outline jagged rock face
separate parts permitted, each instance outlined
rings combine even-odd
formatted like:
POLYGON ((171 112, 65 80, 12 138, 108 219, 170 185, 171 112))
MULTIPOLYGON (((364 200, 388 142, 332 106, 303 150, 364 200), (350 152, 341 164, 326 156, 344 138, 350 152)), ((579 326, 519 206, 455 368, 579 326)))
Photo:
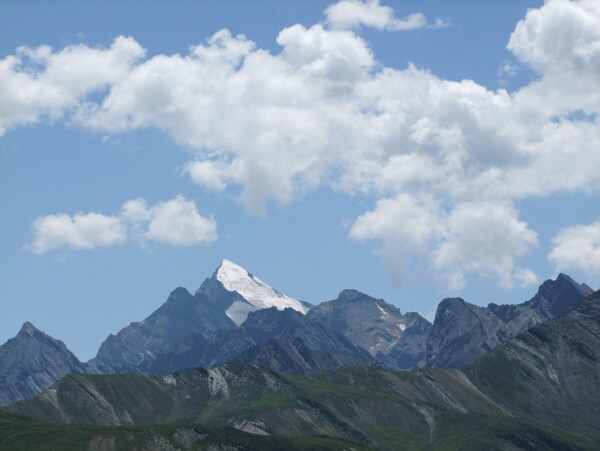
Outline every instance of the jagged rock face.
POLYGON ((464 370, 472 381, 491 398, 510 409, 515 415, 526 416, 534 414, 538 420, 573 430, 600 430, 600 404, 597 397, 600 392, 600 289, 563 313, 544 323, 533 327, 478 360, 464 370))
POLYGON ((492 303, 487 306, 497 316, 503 320, 511 329, 513 335, 523 332, 532 326, 545 321, 553 317, 562 312, 578 301, 592 294, 593 290, 585 284, 579 284, 568 276, 560 273, 555 281, 551 280, 547 280, 540 286, 538 291, 534 297, 528 301, 522 304, 512 305, 497 305, 492 303))
POLYGON ((443 300, 438 306, 435 319, 427 340, 427 366, 445 368, 456 367, 471 361, 510 338, 510 330, 503 321, 486 308, 470 304, 459 298, 449 298, 443 300))
POLYGON ((468 364, 491 349, 535 325, 547 321, 592 293, 592 289, 584 284, 579 284, 564 274, 560 274, 556 280, 548 280, 543 283, 534 297, 525 303, 510 305, 489 304, 487 308, 479 307, 457 298, 443 300, 439 305, 434 322, 427 339, 427 347, 426 366, 431 367, 450 368, 468 364))
POLYGON ((241 351, 256 345, 253 339, 241 328, 226 330, 221 330, 206 339, 199 334, 189 334, 182 343, 171 352, 158 355, 148 372, 151 375, 164 375, 170 373, 200 366, 211 367, 229 361, 241 351))
MULTIPOLYGON (((42 421, 116 425, 195 421, 224 425, 257 425, 263 433, 293 436, 315 436, 342 437, 376 449, 443 449, 451 447, 448 440, 452 437, 477 449, 492 445, 505 449, 595 449, 600 428, 600 407, 596 395, 600 389, 600 290, 559 316, 508 341, 467 367, 449 370, 431 369, 394 373, 359 367, 301 375, 279 374, 262 367, 237 363, 231 363, 207 370, 201 368, 152 379, 139 375, 100 376, 96 375, 68 376, 38 398, 10 406, 10 410, 42 421)), ((297 340, 292 340, 300 353, 303 345, 297 340)), ((267 342, 268 346, 278 347, 278 342, 267 342)))
POLYGON ((200 294, 193 296, 185 288, 178 288, 172 292, 166 302, 157 310, 142 322, 134 323, 123 329, 116 335, 110 335, 101 346, 96 357, 88 362, 100 372, 104 373, 147 372, 157 355, 174 350, 189 333, 197 333, 206 337, 211 336, 216 330, 234 328, 235 324, 219 309, 214 306, 210 301, 200 294))
POLYGON ((430 332, 432 326, 430 322, 417 313, 409 312, 404 315, 405 326, 406 327, 403 334, 393 346, 389 348, 387 354, 377 353, 376 358, 383 362, 391 368, 399 370, 410 370, 426 366, 426 350, 427 338, 430 332))
POLYGON ((351 342, 369 351, 371 355, 376 356, 393 368, 406 370, 424 366, 425 360, 425 339, 431 324, 417 313, 409 313, 403 316, 398 308, 380 299, 376 299, 355 290, 343 290, 336 300, 324 302, 314 307, 308 312, 307 316, 323 324, 332 330, 339 331, 351 342))
POLYGON ((67 374, 82 373, 88 371, 87 366, 79 361, 67 348, 64 343, 51 337, 37 329, 27 321, 16 336, 0 346, 0 405, 5 405, 35 396, 41 393, 61 378, 67 374))
MULTIPOLYGON (((314 351, 328 352, 338 363, 346 365, 371 363, 375 360, 364 350, 356 346, 339 333, 329 331, 325 326, 290 308, 281 311, 274 307, 251 312, 245 322, 237 329, 217 332, 204 341, 197 336, 190 336, 173 352, 159 356, 149 372, 155 376, 198 366, 212 366, 235 360, 236 356, 249 348, 262 345, 272 340, 282 343, 294 338, 300 338, 305 346, 314 351)), ((263 356, 269 351, 265 348, 261 351, 263 356)), ((249 361, 247 356, 244 361, 249 361)))
POLYGON ((295 338, 282 342, 272 339, 261 345, 254 346, 235 356, 233 360, 239 362, 244 362, 256 364, 264 366, 280 372, 306 373, 316 371, 335 369, 345 366, 348 362, 333 356, 326 351, 318 350, 314 350, 308 347, 301 338, 295 338))
POLYGON ((344 355, 357 361, 370 360, 368 353, 357 347, 342 335, 327 329, 324 325, 289 308, 282 311, 272 308, 253 312, 241 326, 252 338, 256 344, 262 344, 272 339, 283 341, 293 338, 301 338, 310 349, 323 350, 335 355, 344 355))

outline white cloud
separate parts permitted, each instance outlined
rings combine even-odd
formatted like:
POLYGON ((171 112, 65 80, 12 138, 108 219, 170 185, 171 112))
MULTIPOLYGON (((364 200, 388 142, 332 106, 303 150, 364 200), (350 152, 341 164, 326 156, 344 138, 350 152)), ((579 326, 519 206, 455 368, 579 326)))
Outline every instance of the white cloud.
MULTIPOLYGON (((350 233, 354 239, 381 241, 386 253, 404 259, 423 255, 433 270, 453 280, 456 288, 469 273, 497 278, 504 285, 530 283, 536 276, 519 266, 519 259, 535 244, 535 234, 518 217, 514 200, 563 192, 586 191, 593 194, 600 188, 600 123, 600 7, 595 0, 551 0, 538 9, 531 9, 512 34, 508 46, 521 63, 537 70, 538 78, 515 92, 493 91, 471 80, 452 82, 410 65, 404 70, 380 66, 367 41, 348 29, 361 25, 388 29, 400 25, 392 9, 377 2, 341 1, 325 11, 330 27, 293 25, 282 30, 276 39, 282 50, 277 55, 261 49, 243 35, 233 36, 224 29, 202 44, 190 47, 188 54, 145 56, 142 47, 131 38, 118 37, 109 50, 75 45, 55 53, 46 47, 20 50, 0 62, 0 91, 0 128, 5 129, 46 117, 63 118, 109 134, 144 127, 156 127, 196 152, 183 171, 195 182, 215 191, 232 190, 246 209, 261 216, 269 203, 288 204, 321 187, 376 199, 374 208, 358 217, 350 233), (493 241, 505 247, 497 252, 477 254, 478 246, 468 243, 471 235, 483 246, 493 241), (450 272, 459 255, 471 259, 450 272), (476 211, 487 211, 489 215, 481 218, 476 211)), ((154 208, 132 204, 125 214, 146 216, 139 224, 148 225, 154 208)), ((168 239, 157 224, 152 235, 173 243, 184 242, 187 231, 168 239)), ((201 227, 191 213, 189 222, 201 227)))
POLYGON ((508 44, 508 49, 524 62, 540 72, 547 75, 551 73, 569 71, 581 73, 586 73, 590 70, 596 74, 600 73, 600 29, 598 25, 600 18, 600 4, 595 0, 581 0, 577 1, 561 0, 549 0, 542 8, 529 10, 526 17, 517 24, 508 44))
POLYGON ((550 0, 542 8, 529 10, 525 18, 519 22, 511 36, 508 47, 523 63, 538 71, 543 76, 539 81, 531 84, 521 95, 525 104, 538 107, 538 114, 561 117, 578 110, 590 114, 597 113, 600 102, 600 3, 595 0, 570 1, 566 0, 550 0))
POLYGON ((209 160, 205 161, 194 161, 187 163, 184 169, 184 173, 188 173, 194 182, 215 191, 223 191, 229 183, 236 180, 236 176, 235 173, 227 163, 220 161, 214 161, 209 160))
POLYGON ((446 275, 451 290, 458 291, 464 286, 466 274, 472 273, 497 278, 502 286, 510 288, 516 284, 527 285, 537 282, 537 278, 531 270, 517 267, 515 261, 537 244, 537 234, 528 228, 527 224, 517 219, 517 212, 510 206, 488 202, 476 202, 474 203, 462 203, 456 206, 448 216, 447 232, 436 247, 431 256, 434 268, 446 275))
POLYGON ((145 200, 140 198, 125 202, 119 215, 111 216, 95 213, 78 213, 73 216, 59 214, 40 217, 35 220, 32 227, 34 240, 23 247, 37 255, 64 248, 75 250, 85 250, 125 243, 129 240, 143 242, 150 240, 178 246, 191 246, 211 243, 217 239, 216 222, 212 217, 204 217, 200 215, 194 202, 186 200, 183 196, 178 196, 173 199, 148 207, 145 200))
POLYGON ((90 249, 124 243, 126 239, 126 229, 117 217, 108 216, 96 213, 78 213, 72 217, 64 214, 51 215, 37 218, 34 222, 32 227, 35 237, 33 242, 24 247, 37 255, 65 247, 77 250, 90 249))
MULTIPOLYGON (((356 0, 343 0, 329 6, 325 11, 326 20, 328 25, 334 29, 351 29, 359 27, 361 25, 377 29, 382 29, 400 31, 410 30, 422 28, 428 26, 427 20, 424 14, 420 13, 414 13, 402 18, 395 18, 393 9, 388 6, 381 6, 379 0, 370 0, 366 1, 356 0)), ((439 18, 429 27, 436 28, 442 28, 449 24, 445 21, 439 18)))
MULTIPOLYGON (((463 288, 467 274, 477 274, 498 279, 501 285, 509 288, 515 285, 530 285, 537 282, 537 277, 531 270, 517 266, 516 261, 537 243, 536 233, 528 228, 527 224, 517 219, 517 212, 508 205, 489 202, 465 202, 457 205, 448 213, 431 199, 420 202, 406 194, 402 194, 392 199, 382 199, 377 202, 375 209, 360 216, 351 228, 350 237, 361 240, 378 239, 383 241, 382 253, 392 266, 397 264, 394 254, 419 254, 441 277, 450 291, 457 291, 463 288)), ((397 271, 406 271, 405 267, 399 267, 397 271)))
POLYGON ((595 281, 600 281, 600 221, 596 222, 588 225, 577 225, 562 229, 552 240, 553 248, 548 257, 549 261, 555 265, 557 271, 570 270, 577 270, 583 272, 595 281))
POLYGON ((0 137, 13 126, 36 122, 45 116, 54 119, 61 117, 67 109, 78 107, 85 96, 117 82, 127 75, 135 62, 142 58, 145 52, 139 44, 132 38, 120 36, 116 38, 109 49, 92 48, 81 44, 69 46, 58 52, 54 52, 47 45, 35 48, 19 47, 15 56, 9 56, 0 61, 0 137))
POLYGON ((432 202, 420 202, 406 194, 401 194, 394 198, 387 198, 377 201, 375 209, 360 216, 353 225, 350 231, 350 236, 356 239, 365 240, 378 238, 383 240, 389 247, 402 247, 408 250, 421 250, 431 242, 444 234, 445 212, 432 202))
POLYGON ((149 239, 177 246, 193 246, 199 244, 206 244, 217 240, 216 227, 216 221, 211 217, 204 217, 200 215, 194 202, 188 201, 182 196, 179 196, 174 199, 156 204, 150 208, 151 218, 148 223, 148 230, 145 236, 149 239))

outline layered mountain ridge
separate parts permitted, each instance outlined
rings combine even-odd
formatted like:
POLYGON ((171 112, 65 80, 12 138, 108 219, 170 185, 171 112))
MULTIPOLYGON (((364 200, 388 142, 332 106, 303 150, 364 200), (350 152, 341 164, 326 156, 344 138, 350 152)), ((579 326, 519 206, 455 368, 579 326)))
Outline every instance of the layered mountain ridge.
POLYGON ((39 397, 10 406, 11 411, 42 421, 67 424, 76 422, 97 425, 136 425, 193 421, 211 426, 224 425, 261 434, 292 437, 323 436, 348 440, 373 449, 593 449, 599 449, 600 408, 593 394, 600 390, 600 290, 548 321, 510 339, 471 364, 458 369, 426 369, 410 372, 390 372, 367 367, 356 367, 301 375, 290 373, 282 374, 261 366, 239 363, 229 363, 209 369, 198 368, 154 378, 138 375, 69 375, 39 397))
POLYGON ((180 287, 171 292, 166 302, 153 313, 141 322, 133 323, 123 329, 116 335, 110 335, 102 344, 96 356, 89 363, 99 373, 146 372, 158 354, 169 352, 190 333, 198 333, 206 337, 210 336, 218 330, 234 329, 235 325, 225 314, 201 294, 192 295, 184 288, 180 287))
POLYGON ((24 340, 10 341, 0 347, 0 355, 17 355, 21 352, 41 356, 23 360, 12 358, 4 359, 0 374, 0 405, 36 395, 66 374, 88 373, 139 373, 147 375, 161 375, 200 366, 209 367, 235 361, 261 364, 277 370, 301 373, 360 365, 397 370, 409 370, 426 367, 458 367, 466 364, 533 325, 548 320, 592 292, 586 284, 579 284, 564 274, 543 283, 535 296, 524 304, 476 306, 458 298, 442 300, 432 324, 415 312, 402 313, 397 307, 354 290, 343 290, 337 298, 314 306, 282 294, 244 269, 228 260, 224 260, 211 277, 205 280, 194 294, 181 287, 174 290, 163 305, 141 322, 135 322, 105 340, 95 357, 86 364, 79 362, 62 343, 49 337, 37 341, 37 350, 32 351, 24 340), (44 356, 53 355, 51 364, 44 356))
POLYGON ((278 350, 279 354, 267 357, 268 351, 275 341, 281 345, 296 338, 296 345, 316 352, 329 363, 338 362, 334 367, 374 363, 375 359, 361 347, 355 345, 341 334, 330 330, 320 323, 289 307, 281 311, 274 307, 251 312, 243 323, 236 330, 219 331, 207 339, 192 333, 174 352, 159 355, 148 374, 158 375, 198 366, 214 366, 230 361, 249 361, 252 354, 245 353, 243 357, 238 357, 250 348, 254 348, 255 356, 261 355, 261 363, 273 362, 273 366, 284 371, 292 371, 292 367, 306 369, 302 372, 312 369, 319 370, 323 368, 296 359, 292 366, 286 367, 283 363, 293 358, 288 356, 281 361, 283 348, 278 350))
POLYGON ((426 367, 452 368, 467 364, 491 349, 535 325, 547 321, 592 293, 592 289, 586 285, 577 283, 567 275, 560 273, 555 280, 546 280, 539 288, 535 296, 528 301, 521 304, 505 305, 490 304, 486 307, 480 307, 469 303, 459 298, 450 298, 442 300, 438 306, 435 319, 427 338, 426 367))
POLYGON ((388 365, 392 368, 406 370, 425 366, 425 338, 431 326, 429 322, 417 313, 411 312, 403 315, 399 309, 381 299, 375 299, 356 290, 343 290, 336 300, 323 302, 313 308, 308 312, 307 316, 323 324, 331 330, 340 332, 350 341, 367 350, 370 354, 388 365))

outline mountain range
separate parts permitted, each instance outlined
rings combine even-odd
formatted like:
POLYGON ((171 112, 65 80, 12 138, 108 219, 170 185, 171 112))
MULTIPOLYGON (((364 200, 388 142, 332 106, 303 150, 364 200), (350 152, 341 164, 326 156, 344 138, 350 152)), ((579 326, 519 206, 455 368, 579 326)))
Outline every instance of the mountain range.
MULTIPOLYGON (((171 425, 162 432, 164 440, 171 444, 184 424, 200 424, 207 428, 229 427, 254 434, 272 436, 275 450, 279 437, 325 437, 347 441, 315 445, 316 449, 474 449, 600 449, 600 406, 595 395, 600 392, 600 290, 577 302, 553 318, 511 338, 469 364, 455 369, 426 368, 408 372, 396 372, 365 366, 339 369, 306 374, 281 373, 259 365, 232 362, 211 368, 196 368, 152 378, 141 374, 102 375, 80 374, 66 376, 38 397, 14 404, 0 414, 18 424, 18 415, 47 424, 48 432, 72 423, 111 426, 139 425, 148 434, 156 434, 157 424, 171 425)), ((111 435, 104 429, 92 429, 97 434, 111 435)))
POLYGON ((542 284, 533 298, 523 304, 476 306, 458 298, 445 299, 439 304, 433 325, 414 311, 403 314, 397 307, 354 290, 343 290, 337 299, 314 305, 284 295, 236 264, 224 259, 213 275, 205 280, 193 295, 183 287, 175 288, 163 305, 141 322, 132 323, 104 341, 95 357, 86 363, 80 362, 63 344, 26 323, 18 335, 0 347, 0 406, 36 396, 67 374, 92 373, 104 374, 137 373, 154 377, 200 366, 210 367, 234 361, 259 364, 277 371, 301 373, 355 366, 365 366, 387 370, 410 370, 429 367, 450 368, 466 365, 493 348, 533 326, 552 318, 592 293, 592 289, 563 274, 542 284))

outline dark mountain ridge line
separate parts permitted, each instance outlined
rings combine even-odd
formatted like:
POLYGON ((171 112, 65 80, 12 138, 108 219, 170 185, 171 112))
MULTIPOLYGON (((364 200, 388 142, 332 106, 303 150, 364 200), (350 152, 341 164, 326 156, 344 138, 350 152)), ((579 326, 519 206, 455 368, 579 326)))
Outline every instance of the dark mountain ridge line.
POLYGON ((261 366, 238 363, 229 363, 210 369, 198 368, 155 378, 138 375, 77 375, 65 377, 51 389, 37 398, 12 405, 9 410, 44 421, 81 422, 80 405, 86 405, 89 424, 146 424, 166 422, 197 421, 209 425, 237 425, 252 421, 269 434, 291 436, 326 435, 332 437, 347 438, 377 449, 421 448, 446 439, 454 428, 461 427, 478 437, 473 428, 495 428, 497 424, 508 422, 514 428, 524 428, 514 439, 518 445, 526 432, 532 443, 554 444, 565 449, 591 449, 595 446, 574 447, 560 441, 567 436, 576 443, 597 439, 600 428, 600 407, 590 394, 600 391, 600 292, 599 290, 554 318, 511 339, 469 365, 459 369, 423 369, 411 372, 391 372, 365 367, 353 367, 307 374, 279 373, 261 366), (126 395, 138 403, 126 404, 126 395))
MULTIPOLYGON (((239 293, 227 290, 217 278, 218 268, 211 278, 206 279, 194 295, 181 286, 173 290, 165 303, 143 321, 132 323, 114 335, 110 335, 101 346, 96 357, 85 363, 80 362, 64 345, 49 366, 57 368, 47 371, 43 353, 45 342, 41 339, 33 359, 4 358, 0 374, 0 405, 34 396, 68 373, 113 373, 136 372, 155 375, 168 373, 200 365, 213 366, 232 360, 260 363, 282 371, 308 372, 360 364, 390 369, 405 370, 426 367, 457 367, 467 363, 530 326, 552 317, 554 312, 573 303, 591 290, 586 284, 579 285, 568 276, 560 274, 555 281, 546 280, 533 298, 523 304, 476 306, 461 300, 443 300, 438 307, 438 313, 446 309, 455 313, 455 319, 447 322, 442 314, 437 314, 433 325, 416 313, 403 314, 397 307, 354 290, 343 290, 336 300, 323 302, 311 308, 305 316, 295 311, 278 310, 273 306, 271 314, 259 313, 265 309, 249 312, 245 322, 238 326, 227 316, 227 310, 234 303, 244 299, 239 293), (261 330, 265 325, 255 325, 251 334, 247 332, 254 319, 262 315, 271 316, 271 322, 281 324, 278 329, 261 330), (289 333, 293 325, 298 333, 289 333), (465 321, 476 317, 470 324, 465 321)), ((9 347, 10 341, 0 347, 0 354, 9 347)), ((285 296, 274 290, 275 296, 285 296)))

